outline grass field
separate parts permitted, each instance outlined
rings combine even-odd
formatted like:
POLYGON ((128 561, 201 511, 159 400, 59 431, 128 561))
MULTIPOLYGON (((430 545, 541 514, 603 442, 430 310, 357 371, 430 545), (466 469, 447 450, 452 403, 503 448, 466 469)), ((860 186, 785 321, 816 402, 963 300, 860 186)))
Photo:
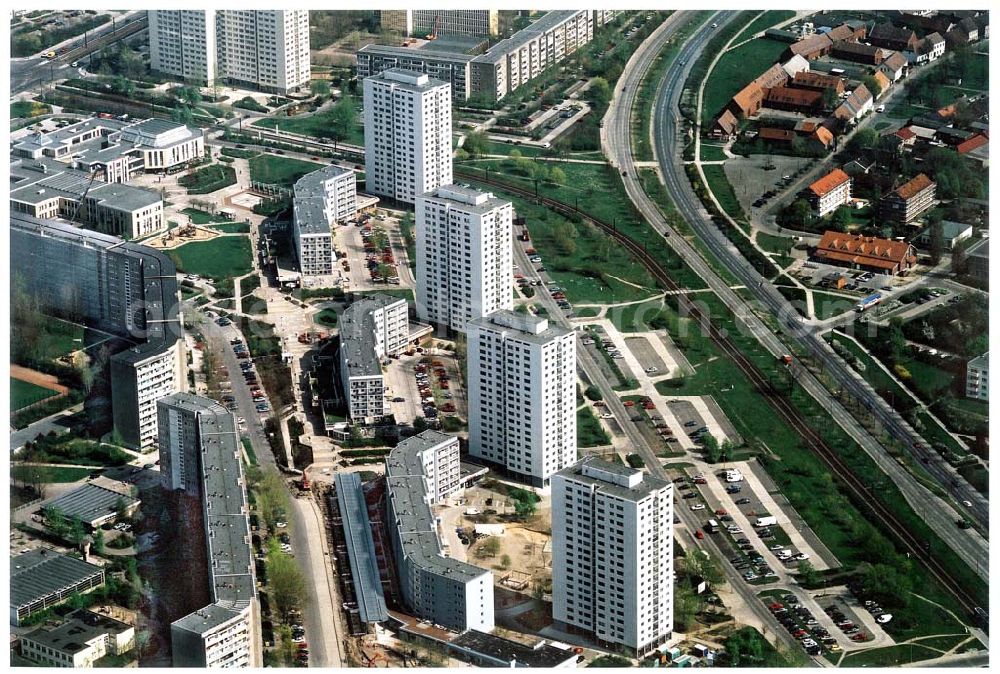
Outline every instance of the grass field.
POLYGON ((787 48, 786 44, 770 40, 756 39, 724 54, 709 75, 704 91, 702 115, 702 123, 707 124, 718 114, 733 96, 777 61, 782 52, 787 48))
POLYGON ((723 151, 723 146, 704 143, 700 144, 700 159, 703 161, 723 161, 728 158, 723 151))
POLYGON ((853 300, 832 294, 816 291, 812 292, 813 297, 814 313, 818 319, 823 320, 840 314, 850 310, 854 307, 855 303, 853 300))
POLYGON ((11 411, 13 412, 34 403, 56 395, 56 391, 11 377, 10 379, 11 411))
POLYGON ((20 479, 28 477, 41 483, 69 483, 78 481, 87 477, 92 469, 60 466, 28 466, 16 464, 12 464, 12 470, 16 468, 20 479))
POLYGON ((756 237, 756 241, 761 248, 767 252, 776 254, 787 255, 794 245, 793 240, 789 237, 773 235, 762 232, 759 232, 756 237))
POLYGON ((211 225, 211 229, 221 232, 231 234, 250 234, 250 225, 242 222, 223 222, 221 223, 215 223, 211 225))
POLYGON ((338 315, 336 311, 330 308, 326 308, 314 314, 313 318, 314 322, 327 327, 333 327, 337 325, 338 321, 338 315))
POLYGON ((245 237, 219 237, 210 241, 188 243, 167 253, 181 272, 191 274, 196 274, 216 280, 232 278, 252 272, 252 254, 250 241, 245 237))
POLYGON ((261 155, 249 160, 250 176, 252 181, 288 187, 292 187, 297 180, 303 176, 324 167, 324 165, 296 159, 272 155, 261 155))
POLYGON ((216 164, 212 164, 199 169, 190 174, 181 177, 177 182, 182 186, 187 188, 189 194, 208 194, 228 186, 235 185, 237 181, 235 171, 232 167, 216 164))
POLYGON ((890 667, 898 665, 932 658, 941 655, 938 651, 916 644, 902 644, 887 647, 867 650, 845 656, 841 663, 842 667, 890 667))
POLYGON ((723 165, 702 166, 708 186, 715 196, 723 210, 731 217, 735 219, 742 218, 744 213, 731 184, 726 176, 723 165))
POLYGON ((664 306, 662 298, 657 298, 651 301, 638 304, 631 304, 626 306, 609 308, 606 315, 618 329, 621 332, 643 332, 655 329, 650 323, 660 316, 664 306))
POLYGON ((84 327, 49 316, 40 315, 39 318, 42 328, 38 337, 39 346, 38 353, 40 358, 51 360, 67 354, 78 349, 83 346, 84 327))
POLYGON ((198 225, 208 224, 217 219, 214 215, 205 211, 193 207, 189 207, 182 210, 181 212, 189 216, 193 224, 198 225))
POLYGON ((600 424, 599 420, 595 416, 591 408, 584 406, 577 409, 577 446, 580 448, 586 448, 610 444, 611 440, 607 433, 600 424))
MULTIPOLYGON (((288 117, 284 116, 263 118, 254 122, 254 126, 258 126, 269 129, 277 129, 281 131, 315 137, 320 137, 324 130, 331 125, 331 115, 323 113, 318 113, 288 117)), ((341 142, 356 145, 364 145, 363 124, 358 124, 348 129, 345 139, 341 142)))
POLYGON ((754 35, 772 27, 777 24, 795 17, 795 12, 787 10, 772 10, 765 12, 749 24, 734 40, 734 44, 749 38, 754 35))

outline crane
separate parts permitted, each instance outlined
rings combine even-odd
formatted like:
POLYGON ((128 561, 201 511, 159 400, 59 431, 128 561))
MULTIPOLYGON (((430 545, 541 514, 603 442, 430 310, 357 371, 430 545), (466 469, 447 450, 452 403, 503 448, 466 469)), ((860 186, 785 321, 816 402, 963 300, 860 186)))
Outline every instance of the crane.
POLYGON ((431 33, 426 36, 426 40, 436 40, 438 37, 438 32, 440 28, 441 19, 441 15, 436 15, 434 25, 431 33))
POLYGON ((88 183, 83 193, 77 203, 72 216, 69 220, 70 225, 71 224, 75 223, 80 210, 99 171, 96 167, 91 173, 88 183))

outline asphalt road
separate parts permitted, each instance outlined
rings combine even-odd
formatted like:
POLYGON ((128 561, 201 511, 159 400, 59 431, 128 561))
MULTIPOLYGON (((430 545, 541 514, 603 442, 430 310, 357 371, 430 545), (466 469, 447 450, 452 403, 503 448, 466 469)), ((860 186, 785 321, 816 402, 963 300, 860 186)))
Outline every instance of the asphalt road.
MULTIPOLYGON (((657 93, 652 124, 656 151, 667 188, 680 212, 716 257, 722 261, 756 294, 761 306, 779 321, 786 332, 817 354, 817 359, 831 375, 842 377, 844 390, 876 411, 887 405, 852 372, 843 372, 844 367, 818 336, 810 332, 787 301, 748 265, 736 249, 711 222, 689 184, 679 157, 682 145, 677 105, 691 64, 706 45, 714 30, 707 26, 691 36, 666 74, 657 93), (869 402, 871 395, 878 399, 873 403, 869 402)), ((629 116, 638 84, 666 37, 657 33, 648 40, 650 49, 639 49, 615 89, 615 98, 604 121, 603 146, 613 165, 625 169, 624 183, 630 198, 655 229, 671 234, 671 245, 733 311, 743 319, 753 333, 775 357, 790 351, 768 326, 756 316, 750 308, 708 265, 691 245, 668 226, 655 204, 647 197, 637 179, 631 153, 629 116)), ((933 496, 890 457, 818 380, 803 368, 798 368, 797 379, 861 445, 902 491, 911 505, 982 578, 988 579, 988 571, 981 562, 987 555, 987 541, 972 530, 961 531, 954 525, 958 515, 943 502, 933 496)), ((953 469, 933 463, 926 467, 945 480, 947 487, 958 500, 970 500, 981 522, 988 522, 988 502, 962 480, 957 487, 951 482, 953 469)), ((730 20, 735 12, 721 12, 718 23, 730 20)), ((883 422, 890 430, 903 423, 896 419, 896 425, 883 422)), ((921 458, 921 450, 914 450, 915 457, 921 458)))
POLYGON ((10 59, 10 95, 39 89, 42 84, 47 84, 51 81, 69 78, 74 76, 69 63, 99 49, 107 43, 118 39, 117 31, 123 28, 128 28, 133 21, 146 21, 146 11, 134 11, 117 17, 114 24, 115 34, 113 34, 111 23, 94 31, 88 31, 86 35, 70 39, 49 49, 68 49, 67 54, 51 60, 37 56, 10 59))

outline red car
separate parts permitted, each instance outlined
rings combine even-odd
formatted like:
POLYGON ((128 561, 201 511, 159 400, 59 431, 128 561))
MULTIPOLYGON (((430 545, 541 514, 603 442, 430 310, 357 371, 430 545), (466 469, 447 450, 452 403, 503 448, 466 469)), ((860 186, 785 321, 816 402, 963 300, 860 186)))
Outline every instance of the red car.
POLYGON ((779 603, 772 603, 769 607, 771 611, 776 611, 784 608, 783 604, 779 603))

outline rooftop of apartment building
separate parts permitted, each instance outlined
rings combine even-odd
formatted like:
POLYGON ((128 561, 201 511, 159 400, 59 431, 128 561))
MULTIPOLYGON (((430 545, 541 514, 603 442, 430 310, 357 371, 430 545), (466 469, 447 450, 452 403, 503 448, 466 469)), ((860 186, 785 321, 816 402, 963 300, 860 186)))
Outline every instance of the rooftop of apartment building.
POLYGON ((76 654, 89 648, 88 642, 106 634, 119 634, 133 628, 126 623, 83 609, 79 609, 68 614, 63 622, 52 628, 38 628, 24 635, 25 638, 41 646, 50 648, 61 653, 76 654))
POLYGON ((430 77, 424 73, 403 68, 390 68, 383 71, 378 75, 368 79, 383 82, 391 82, 397 88, 419 93, 430 91, 441 86, 446 86, 450 88, 450 84, 430 77))
POLYGON ((507 331, 512 330, 517 332, 517 338, 522 341, 537 344, 545 344, 556 338, 571 334, 572 330, 556 324, 550 324, 547 319, 527 314, 520 314, 511 310, 503 309, 492 313, 484 317, 475 319, 469 322, 468 326, 470 330, 474 327, 496 331, 507 331))
POLYGON ((638 502, 652 493, 670 485, 670 483, 635 469, 619 464, 606 461, 595 456, 588 456, 571 466, 559 471, 557 475, 569 478, 576 482, 593 486, 597 491, 617 497, 627 501, 638 502))
POLYGON ((478 62, 498 62, 510 53, 542 34, 555 28, 564 22, 569 20, 584 10, 554 10, 548 12, 528 26, 506 39, 499 42, 474 60, 478 62))
POLYGON ((330 234, 330 225, 325 207, 326 203, 326 183, 330 180, 350 175, 353 181, 354 172, 350 169, 332 165, 307 174, 299 179, 294 186, 294 214, 296 226, 302 234, 330 234))
POLYGON ((481 191, 465 184, 450 184, 437 187, 433 191, 423 194, 422 198, 428 199, 445 200, 459 205, 460 210, 477 215, 484 215, 499 207, 509 204, 509 201, 495 197, 493 193, 481 191))
POLYGON ((365 296, 355 301, 344 311, 340 321, 340 348, 344 353, 349 375, 355 377, 378 376, 382 373, 380 359, 374 348, 373 336, 375 329, 374 320, 371 314, 375 309, 385 308, 401 302, 405 304, 406 300, 388 295, 378 293, 369 296, 365 296))
POLYGON ((415 564, 426 571, 465 582, 479 578, 490 571, 443 555, 436 529, 435 519, 427 501, 427 483, 418 454, 429 446, 439 445, 439 437, 446 438, 451 436, 431 431, 422 433, 414 442, 403 441, 391 452, 386 462, 386 482, 397 519, 393 525, 397 527, 402 546, 408 558, 415 564))
POLYGON ((198 634, 203 634, 211 631, 239 615, 246 606, 237 607, 221 603, 214 603, 201 608, 173 622, 170 626, 198 634))

